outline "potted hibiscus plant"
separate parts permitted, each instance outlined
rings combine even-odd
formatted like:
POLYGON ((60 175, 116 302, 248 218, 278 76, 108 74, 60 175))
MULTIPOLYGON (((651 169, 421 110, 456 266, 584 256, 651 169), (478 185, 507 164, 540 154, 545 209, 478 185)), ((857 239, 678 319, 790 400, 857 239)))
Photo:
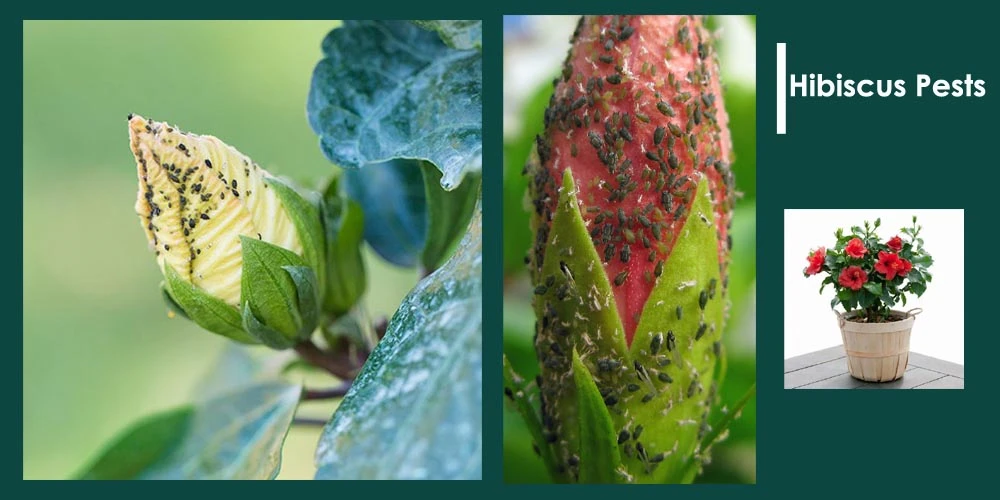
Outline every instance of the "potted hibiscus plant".
POLYGON ((903 227, 898 234, 883 242, 875 232, 881 225, 881 219, 876 219, 873 224, 865 220, 864 227, 854 226, 847 233, 841 228, 836 231, 836 245, 830 249, 819 247, 810 252, 804 272, 806 277, 825 273, 819 292, 831 284, 837 292, 830 305, 837 315, 851 375, 862 380, 876 382, 888 382, 902 377, 908 361, 910 332, 916 316, 921 310, 917 308, 904 312, 892 308, 898 305, 906 307, 908 293, 921 297, 932 277, 928 270, 934 261, 923 247, 924 242, 920 235, 921 227, 914 216, 910 227, 903 227), (835 309, 839 303, 846 312, 841 313, 835 309))

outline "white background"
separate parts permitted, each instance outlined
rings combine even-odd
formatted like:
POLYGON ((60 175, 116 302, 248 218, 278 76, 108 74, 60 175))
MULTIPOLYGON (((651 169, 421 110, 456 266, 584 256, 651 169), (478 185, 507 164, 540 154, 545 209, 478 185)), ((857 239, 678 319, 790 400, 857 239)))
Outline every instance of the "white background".
POLYGON ((802 271, 808 264, 806 258, 812 249, 821 246, 832 248, 835 244, 834 233, 839 226, 847 233, 852 225, 862 226, 865 220, 873 221, 880 216, 882 223, 877 233, 883 241, 897 234, 905 238, 898 230, 911 225, 911 216, 916 215, 922 228, 920 235, 924 240, 924 247, 935 260, 929 271, 934 278, 921 298, 908 294, 905 308, 898 303, 894 308, 902 311, 921 306, 923 310, 916 319, 911 335, 911 351, 964 365, 964 210, 800 210, 786 209, 784 215, 784 355, 785 359, 841 344, 842 340, 835 315, 830 309, 830 302, 835 296, 834 287, 828 284, 821 297, 818 292, 824 273, 805 278, 802 271))

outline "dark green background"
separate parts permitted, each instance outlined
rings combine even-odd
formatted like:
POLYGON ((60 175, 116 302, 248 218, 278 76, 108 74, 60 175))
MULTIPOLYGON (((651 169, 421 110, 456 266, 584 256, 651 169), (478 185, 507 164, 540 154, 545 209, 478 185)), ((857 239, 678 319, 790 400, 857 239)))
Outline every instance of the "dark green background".
MULTIPOLYGON (((970 349, 966 350, 966 390, 953 391, 782 391, 782 292, 781 285, 783 208, 965 208, 967 233, 989 241, 995 226, 996 138, 996 93, 1000 91, 997 58, 992 55, 997 27, 993 14, 954 1, 931 8, 891 7, 872 2, 856 4, 822 4, 769 15, 762 9, 758 21, 758 109, 758 280, 759 482, 762 488, 835 497, 870 492, 872 496, 893 493, 921 498, 949 495, 990 479, 986 472, 996 464, 997 434, 992 428, 990 358, 998 343, 986 301, 993 297, 992 278, 968 279, 964 314, 970 349), (788 72, 855 75, 871 78, 906 78, 908 94, 902 98, 789 99, 788 135, 775 135, 775 42, 788 42, 788 72), (946 79, 964 78, 966 72, 986 81, 987 95, 981 98, 916 98, 915 77, 918 72, 946 79)), ((975 255, 990 249, 973 241, 975 255)))
MULTIPOLYGON (((22 50, 21 19, 49 17, 243 17, 256 18, 377 17, 389 12, 398 17, 484 18, 484 260, 484 329, 486 356, 484 387, 500 387, 501 318, 501 242, 500 221, 501 81, 501 13, 631 12, 636 13, 757 13, 758 51, 758 485, 686 487, 629 492, 691 498, 752 497, 766 499, 789 497, 834 498, 891 495, 916 498, 954 496, 961 491, 986 492, 996 461, 997 442, 991 372, 998 345, 992 303, 994 222, 997 174, 996 129, 998 78, 995 13, 972 2, 894 6, 871 2, 671 2, 632 1, 626 5, 582 0, 567 8, 534 1, 509 1, 435 6, 405 2, 326 4, 283 2, 234 10, 206 5, 114 3, 102 9, 92 5, 48 3, 26 12, 11 11, 3 25, 9 72, 19 67, 22 50), (964 391, 786 391, 782 389, 782 209, 803 208, 965 208, 967 229, 980 241, 967 245, 981 263, 968 266, 982 273, 969 283, 966 323, 971 340, 966 359, 967 384, 964 391), (918 71, 955 79, 968 72, 987 81, 987 96, 976 99, 914 98, 911 90, 904 99, 819 99, 791 101, 788 136, 774 136, 774 43, 789 42, 789 71, 863 74, 873 77, 912 79, 918 71)), ((309 494, 340 495, 470 493, 484 497, 566 494, 549 488, 501 485, 501 397, 484 399, 484 479, 488 484, 308 484, 309 494)), ((22 171, 9 167, 0 207, 19 227, 8 227, 8 241, 35 230, 22 222, 22 171)), ((2 247, 10 284, 2 310, 12 329, 24 319, 16 291, 24 286, 14 268, 23 261, 22 249, 14 241, 2 247)), ((3 109, 8 125, 3 136, 5 151, 21 152, 17 101, 21 79, 9 78, 3 109)), ((568 487, 571 496, 602 499, 625 490, 608 487, 568 487)), ((18 350, 12 344, 3 367, 8 381, 23 377, 18 350)), ((289 485, 264 487, 242 484, 227 487, 268 496, 287 493, 289 485)), ((95 491, 149 491, 148 485, 89 485, 95 491)), ((67 484, 45 490, 83 494, 81 487, 67 484)), ((165 496, 192 486, 156 486, 165 496)), ((16 429, 16 411, 8 411, 8 430, 16 429)), ((65 418, 72 419, 74 408, 67 404, 65 418)), ((203 494, 215 488, 198 486, 203 494)))

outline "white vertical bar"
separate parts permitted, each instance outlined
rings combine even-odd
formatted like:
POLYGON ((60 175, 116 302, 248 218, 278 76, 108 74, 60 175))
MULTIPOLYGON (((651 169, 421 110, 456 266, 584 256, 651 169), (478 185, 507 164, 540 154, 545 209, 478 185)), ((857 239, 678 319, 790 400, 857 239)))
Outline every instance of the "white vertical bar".
POLYGON ((783 136, 786 132, 786 98, 787 94, 786 89, 787 78, 786 73, 786 43, 777 43, 777 59, 776 63, 777 69, 777 128, 776 133, 783 136))

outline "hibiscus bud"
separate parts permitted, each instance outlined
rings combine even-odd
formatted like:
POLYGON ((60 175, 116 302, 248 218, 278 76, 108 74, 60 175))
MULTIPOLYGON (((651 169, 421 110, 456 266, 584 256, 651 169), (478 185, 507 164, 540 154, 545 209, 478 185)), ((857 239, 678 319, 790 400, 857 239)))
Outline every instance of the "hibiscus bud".
POLYGON ((721 353, 721 336, 726 313, 731 216, 734 199, 730 139, 713 43, 700 18, 688 16, 602 16, 581 18, 545 116, 546 128, 526 169, 536 240, 528 259, 534 285, 537 322, 536 349, 541 362, 542 419, 551 453, 562 462, 566 480, 609 480, 609 476, 592 475, 595 464, 612 464, 611 480, 631 482, 689 482, 709 453, 700 443, 710 428, 708 418, 717 394, 715 372, 721 353), (589 422, 610 420, 614 447, 598 452, 589 422), (588 408, 589 386, 603 403, 596 417, 588 408), (587 370, 586 378, 573 368, 574 363, 587 370))
POLYGON ((323 235, 316 203, 307 200, 286 184, 266 172, 246 156, 214 137, 189 134, 169 125, 129 115, 130 146, 137 163, 139 186, 136 210, 164 277, 164 292, 173 307, 204 328, 241 342, 265 344, 276 349, 287 348, 308 337, 316 327, 324 282, 323 235))

